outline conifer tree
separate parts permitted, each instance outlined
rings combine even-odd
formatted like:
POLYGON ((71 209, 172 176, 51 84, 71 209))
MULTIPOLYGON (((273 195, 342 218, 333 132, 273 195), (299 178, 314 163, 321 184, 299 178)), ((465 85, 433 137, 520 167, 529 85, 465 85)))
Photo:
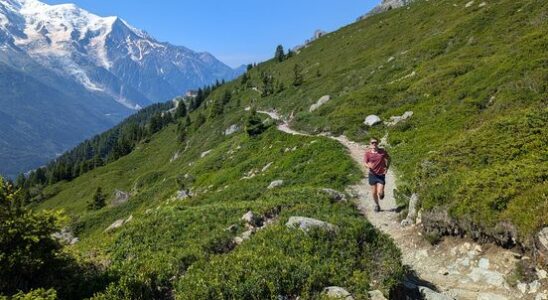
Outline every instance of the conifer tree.
POLYGON ((92 199, 88 204, 88 209, 91 210, 98 210, 106 206, 106 197, 103 193, 101 187, 97 187, 92 199))
POLYGON ((295 64, 293 70, 294 74, 293 85, 296 86, 300 86, 304 82, 304 78, 302 72, 303 71, 301 66, 299 64, 295 64))
POLYGON ((281 62, 285 59, 285 55, 283 46, 282 45, 278 45, 275 52, 275 60, 279 62, 281 62))

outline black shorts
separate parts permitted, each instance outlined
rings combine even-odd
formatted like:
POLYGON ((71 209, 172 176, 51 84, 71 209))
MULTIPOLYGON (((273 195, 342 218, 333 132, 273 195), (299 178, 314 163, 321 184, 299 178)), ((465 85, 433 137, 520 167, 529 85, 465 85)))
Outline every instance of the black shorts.
POLYGON ((385 175, 380 175, 369 172, 368 178, 369 184, 369 185, 373 186, 377 184, 380 184, 385 185, 385 175))

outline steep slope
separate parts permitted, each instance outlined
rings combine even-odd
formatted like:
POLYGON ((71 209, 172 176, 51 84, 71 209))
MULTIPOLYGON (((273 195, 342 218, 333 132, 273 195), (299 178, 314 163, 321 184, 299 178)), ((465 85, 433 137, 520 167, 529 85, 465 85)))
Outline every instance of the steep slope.
POLYGON ((13 132, 3 134, 0 163, 0 173, 13 177, 18 173, 35 168, 81 141, 112 126, 134 111, 154 103, 168 100, 185 92, 222 79, 230 79, 241 73, 241 69, 233 70, 207 53, 197 53, 186 48, 159 42, 146 33, 131 26, 117 17, 100 17, 71 4, 57 5, 48 5, 35 0, 1 0, 0 5, 0 63, 2 67, 2 83, 11 89, 0 98, 1 110, 10 118, 3 118, 1 130, 13 132), (41 127, 44 119, 56 119, 49 131, 41 127))
POLYGON ((272 62, 253 70, 240 97, 256 99, 258 104, 267 110, 274 109, 291 121, 294 128, 313 133, 330 132, 336 135, 344 133, 353 140, 363 141, 372 136, 387 137, 399 176, 401 201, 417 192, 423 209, 423 222, 426 230, 433 240, 444 234, 468 235, 482 241, 493 241, 502 245, 547 251, 540 243, 538 233, 545 225, 548 214, 546 154, 547 92, 546 38, 548 30, 544 23, 547 4, 541 1, 500 1, 496 3, 463 1, 417 1, 407 7, 372 16, 319 39, 293 57, 280 64, 272 62), (401 116, 407 111, 413 111, 412 117, 395 125, 385 122, 372 127, 363 124, 366 116, 374 114, 389 122, 392 116, 401 116), (273 83, 286 88, 267 97, 261 97, 260 93, 266 90, 262 74, 271 75, 273 83), (303 84, 294 88, 295 65, 300 65, 303 84), (318 109, 311 111, 310 107, 325 95, 331 95, 330 100, 318 109))

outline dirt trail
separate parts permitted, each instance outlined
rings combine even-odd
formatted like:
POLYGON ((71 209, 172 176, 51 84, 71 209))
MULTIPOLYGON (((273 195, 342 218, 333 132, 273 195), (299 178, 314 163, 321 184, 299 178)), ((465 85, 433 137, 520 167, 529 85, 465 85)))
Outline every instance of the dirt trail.
MULTIPOLYGON (((410 267, 423 282, 407 279, 406 286, 410 289, 420 289, 424 297, 432 291, 421 286, 431 284, 431 289, 437 289, 439 293, 435 293, 426 299, 469 299, 473 300, 524 299, 535 299, 536 294, 523 294, 508 285, 504 278, 510 274, 519 258, 517 254, 493 245, 479 245, 472 242, 456 238, 447 238, 442 242, 435 246, 430 245, 422 236, 417 227, 421 224, 403 227, 398 216, 396 203, 393 195, 396 179, 393 171, 389 169, 385 191, 385 199, 381 201, 382 212, 374 213, 374 203, 370 194, 370 189, 366 178, 358 184, 351 187, 352 191, 358 196, 358 208, 374 226, 392 237, 394 241, 401 251, 404 264, 410 267)), ((326 134, 325 136, 338 141, 348 149, 350 156, 361 166, 363 173, 367 174, 363 162, 363 156, 366 146, 352 141, 344 136, 335 137, 326 134)), ((272 119, 284 121, 277 126, 280 131, 290 134, 309 136, 309 134, 299 132, 291 129, 286 121, 274 111, 259 111, 259 113, 268 114, 272 119)))

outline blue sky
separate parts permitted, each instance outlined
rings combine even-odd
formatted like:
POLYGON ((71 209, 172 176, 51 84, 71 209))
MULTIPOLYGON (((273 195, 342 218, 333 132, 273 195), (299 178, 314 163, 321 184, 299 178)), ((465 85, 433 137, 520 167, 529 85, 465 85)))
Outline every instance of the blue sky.
POLYGON ((47 3, 54 4, 70 2, 101 16, 120 16, 134 26, 143 29, 159 40, 181 45, 197 51, 208 51, 224 62, 234 67, 245 63, 258 62, 273 56, 276 45, 281 44, 287 49, 301 43, 312 35, 316 29, 332 31, 352 22, 359 16, 371 9, 379 0, 281 0, 275 1, 253 0, 235 0, 229 1, 213 0, 49 0, 42 0, 47 3))

